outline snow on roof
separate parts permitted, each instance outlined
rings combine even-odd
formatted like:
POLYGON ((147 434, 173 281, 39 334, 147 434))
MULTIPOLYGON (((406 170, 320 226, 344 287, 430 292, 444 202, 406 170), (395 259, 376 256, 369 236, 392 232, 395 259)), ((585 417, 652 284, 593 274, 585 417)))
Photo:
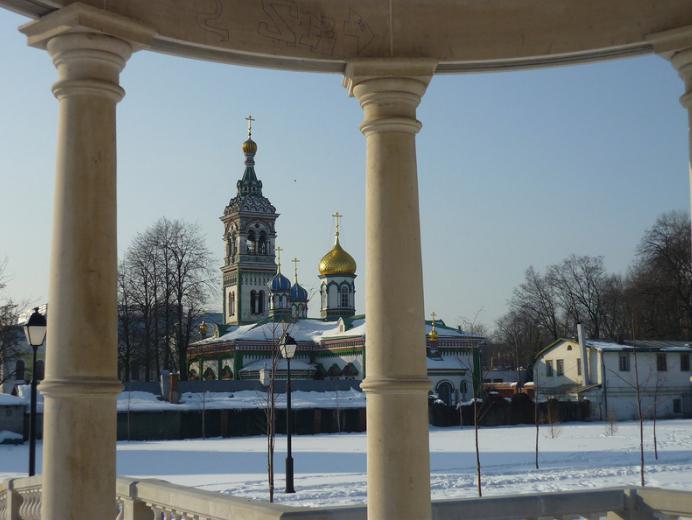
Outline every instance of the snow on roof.
POLYGON ((675 352, 692 352, 692 342, 678 341, 644 340, 637 340, 633 341, 627 340, 621 343, 613 341, 603 340, 585 340, 586 346, 599 351, 631 351, 635 350, 648 351, 675 352))
MULTIPOLYGON (((343 320, 346 328, 339 326, 341 320, 325 321, 318 319, 300 319, 287 325, 288 333, 297 341, 311 341, 317 343, 323 338, 350 337, 366 337, 366 321, 363 315, 343 320)), ((197 341, 192 345, 196 346, 237 340, 252 341, 270 341, 281 337, 285 324, 269 321, 263 322, 229 327, 226 333, 218 337, 212 337, 197 341)), ((479 337, 447 326, 441 320, 436 320, 436 328, 440 337, 479 337)), ((425 322, 425 335, 432 331, 432 322, 425 322)))
POLYGON ((440 358, 435 358, 427 357, 427 370, 467 370, 470 368, 456 357, 440 358))
MULTIPOLYGON (((271 361, 268 357, 248 364, 240 370, 241 373, 258 371, 262 369, 269 370, 271 369, 271 361)), ((291 363, 291 371, 314 371, 317 369, 312 365, 299 360, 293 360, 291 363)), ((276 366, 277 370, 282 370, 287 371, 287 361, 283 358, 279 358, 276 366)))
POLYGON ((0 406, 13 406, 24 405, 25 403, 24 399, 13 395, 9 394, 0 393, 0 406))

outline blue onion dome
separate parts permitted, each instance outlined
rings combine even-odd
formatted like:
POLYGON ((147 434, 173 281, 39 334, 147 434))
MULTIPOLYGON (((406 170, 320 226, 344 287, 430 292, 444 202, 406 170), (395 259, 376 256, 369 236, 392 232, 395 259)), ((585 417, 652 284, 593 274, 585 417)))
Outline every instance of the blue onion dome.
POLYGON ((269 284, 269 286, 272 292, 289 291, 291 290, 291 284, 290 280, 278 271, 269 284))
POLYGON ((291 302, 308 302, 308 294, 307 290, 300 285, 296 281, 291 288, 291 302))

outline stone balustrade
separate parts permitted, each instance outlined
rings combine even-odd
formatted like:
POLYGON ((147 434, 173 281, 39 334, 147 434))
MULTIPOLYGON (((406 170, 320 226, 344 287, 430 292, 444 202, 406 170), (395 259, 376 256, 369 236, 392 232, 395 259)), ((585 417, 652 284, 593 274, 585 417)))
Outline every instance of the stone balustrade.
MULTIPOLYGON (((529 494, 480 498, 433 501, 432 520, 481 520, 546 519, 572 520, 577 518, 614 520, 679 519, 692 517, 692 492, 667 490, 656 488, 625 487, 566 492, 529 494)), ((154 479, 139 480, 122 477, 117 480, 118 520, 352 520, 366 520, 366 507, 298 508, 239 498, 177 485, 154 479)), ((12 479, 0 483, 0 520, 40 520, 41 494, 41 476, 28 478, 12 479)))

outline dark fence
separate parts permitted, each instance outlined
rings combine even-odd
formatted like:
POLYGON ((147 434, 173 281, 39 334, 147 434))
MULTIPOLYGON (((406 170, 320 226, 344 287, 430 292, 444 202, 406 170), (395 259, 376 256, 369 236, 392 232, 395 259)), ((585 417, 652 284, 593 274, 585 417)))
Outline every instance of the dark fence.
MULTIPOLYGON (((500 397, 489 397, 478 405, 479 424, 483 426, 495 426, 525 424, 534 424, 535 403, 525 394, 516 394, 510 400, 500 397)), ((589 420, 589 402, 585 400, 578 402, 571 402, 551 400, 539 404, 538 409, 539 423, 544 424, 589 420)), ((429 423, 434 426, 447 426, 474 425, 474 405, 467 405, 459 408, 450 406, 431 400, 429 404, 429 423)))
MULTIPOLYGON (((118 440, 157 440, 211 437, 229 437, 259 435, 265 434, 267 421, 265 409, 230 409, 218 410, 196 411, 143 411, 118 414, 118 440)), ((317 409, 294 409, 294 433, 300 435, 345 432, 365 432, 365 408, 341 409, 317 409)), ((281 434, 285 433, 286 416, 285 410, 276 410, 276 431, 281 434)))
MULTIPOLYGON (((182 381, 178 383, 178 392, 182 393, 189 392, 233 392, 246 390, 261 391, 267 390, 258 380, 215 380, 213 381, 182 381)), ((293 391, 347 391, 352 389, 360 390, 360 381, 354 380, 294 380, 291 384, 293 391)), ((281 393, 285 393, 286 389, 286 381, 282 380, 278 380, 274 383, 276 392, 281 393)))

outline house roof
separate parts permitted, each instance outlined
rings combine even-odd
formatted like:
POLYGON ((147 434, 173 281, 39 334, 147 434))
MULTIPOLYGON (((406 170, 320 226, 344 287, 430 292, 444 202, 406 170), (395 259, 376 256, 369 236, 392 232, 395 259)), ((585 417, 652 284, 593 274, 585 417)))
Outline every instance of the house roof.
MULTIPOLYGON (((591 339, 585 339, 585 347, 603 352, 606 351, 616 352, 621 351, 630 352, 636 350, 640 352, 688 352, 692 353, 692 341, 646 340, 626 340, 618 342, 614 340, 602 339, 593 340, 591 339)), ((538 359, 556 347, 565 342, 578 343, 575 338, 559 338, 548 345, 544 348, 536 355, 536 359, 538 359)))

